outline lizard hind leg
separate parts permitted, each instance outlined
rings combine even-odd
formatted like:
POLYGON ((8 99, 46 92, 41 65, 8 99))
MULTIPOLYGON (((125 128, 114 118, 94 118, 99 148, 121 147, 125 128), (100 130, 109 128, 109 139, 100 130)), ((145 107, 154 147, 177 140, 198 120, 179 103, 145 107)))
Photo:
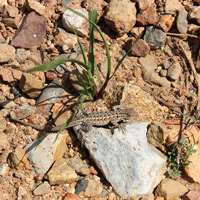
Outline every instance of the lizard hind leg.
POLYGON ((92 124, 87 123, 83 122, 81 125, 81 129, 85 132, 90 132, 88 131, 92 130, 93 126, 92 128, 92 124))

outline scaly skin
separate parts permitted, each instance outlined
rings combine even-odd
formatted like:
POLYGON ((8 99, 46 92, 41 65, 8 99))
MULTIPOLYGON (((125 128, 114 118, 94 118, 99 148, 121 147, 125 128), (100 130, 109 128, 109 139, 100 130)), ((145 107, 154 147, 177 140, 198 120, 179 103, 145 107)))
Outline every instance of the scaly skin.
MULTIPOLYGON (((123 122, 128 121, 138 116, 137 112, 133 109, 129 108, 124 108, 126 109, 118 109, 113 111, 97 112, 89 113, 87 116, 83 115, 78 116, 73 119, 72 122, 65 128, 68 128, 83 124, 87 124, 90 126, 105 126, 111 123, 115 126, 118 126, 118 122, 123 122)), ((43 127, 31 124, 18 119, 12 118, 10 118, 11 120, 22 124, 26 126, 30 126, 35 129, 41 131, 43 131, 56 132, 60 130, 61 126, 51 127, 43 127)))

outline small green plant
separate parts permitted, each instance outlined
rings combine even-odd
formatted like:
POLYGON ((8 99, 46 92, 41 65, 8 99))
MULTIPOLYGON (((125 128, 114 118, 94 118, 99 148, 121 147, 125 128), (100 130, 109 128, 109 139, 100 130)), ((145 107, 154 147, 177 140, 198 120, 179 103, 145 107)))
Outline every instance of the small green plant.
MULTIPOLYGON (((127 52, 121 59, 116 66, 112 75, 111 74, 111 60, 109 48, 107 43, 100 29, 96 24, 97 20, 97 14, 96 9, 90 10, 89 13, 89 19, 88 19, 82 14, 70 8, 65 6, 67 9, 76 14, 82 17, 87 20, 90 24, 89 34, 90 38, 90 43, 89 48, 88 59, 87 59, 81 43, 80 39, 77 34, 72 25, 71 26, 72 29, 77 38, 81 51, 84 62, 81 61, 76 59, 68 58, 58 59, 38 66, 28 70, 28 72, 38 71, 42 71, 44 72, 53 69, 59 65, 60 64, 66 62, 73 62, 78 64, 83 67, 82 75, 78 77, 82 85, 83 89, 79 97, 78 103, 82 106, 82 103, 85 99, 94 100, 101 98, 104 91, 107 85, 109 80, 113 77, 120 65, 128 54, 129 54, 132 48, 130 48, 127 52), (102 38, 103 41, 105 46, 108 64, 107 67, 107 74, 104 83, 101 82, 99 73, 97 65, 95 60, 94 53, 94 29, 96 29, 99 33, 102 38), (96 71, 99 87, 100 85, 100 89, 101 90, 97 91, 97 84, 96 84, 94 79, 95 71, 96 71)), ((141 37, 142 33, 135 41, 132 47, 134 46, 134 45, 138 40, 141 37)))
POLYGON ((189 169, 188 168, 189 164, 190 166, 191 161, 189 161, 189 157, 193 154, 191 153, 195 153, 197 151, 194 149, 194 145, 197 143, 191 144, 189 143, 187 139, 182 139, 180 140, 175 142, 172 147, 171 151, 168 152, 169 159, 168 157, 169 164, 169 168, 168 173, 170 177, 176 177, 181 176, 181 175, 183 168, 189 169))

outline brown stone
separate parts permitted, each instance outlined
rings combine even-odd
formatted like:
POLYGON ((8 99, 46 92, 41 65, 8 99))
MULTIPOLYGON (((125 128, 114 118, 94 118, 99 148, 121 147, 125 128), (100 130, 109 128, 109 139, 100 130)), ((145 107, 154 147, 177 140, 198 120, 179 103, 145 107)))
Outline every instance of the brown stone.
POLYGON ((149 8, 154 7, 155 7, 155 3, 154 0, 136 0, 136 1, 139 5, 140 12, 141 12, 149 8))
POLYGON ((103 187, 100 181, 96 181, 96 180, 89 179, 87 185, 87 187, 84 194, 85 197, 93 197, 100 196, 102 192, 103 188, 103 187))
POLYGON ((70 33, 65 32, 67 31, 61 30, 58 35, 57 34, 54 40, 54 44, 57 46, 61 46, 66 45, 70 48, 71 48, 77 43, 77 39, 75 35, 70 33))
POLYGON ((133 45, 132 51, 131 49, 130 55, 141 57, 144 57, 149 54, 150 50, 150 48, 144 40, 140 39, 134 44, 134 43, 136 39, 135 38, 131 38, 133 39, 128 40, 125 45, 125 48, 127 52, 133 45))
POLYGON ((56 126, 60 126, 64 124, 70 117, 72 114, 70 110, 65 108, 67 107, 62 103, 55 103, 51 110, 52 114, 52 117, 56 126))
POLYGON ((169 133, 169 131, 166 127, 165 124, 161 123, 162 122, 158 122, 154 121, 156 122, 152 122, 149 126, 147 134, 147 139, 149 143, 156 147, 159 147, 163 149, 162 144, 164 144, 165 143, 169 133))
POLYGON ((135 24, 136 22, 136 11, 135 4, 128 0, 112 0, 109 4, 107 8, 107 12, 104 18, 106 23, 109 27, 110 28, 116 32, 121 36, 126 33, 130 31, 135 24))
POLYGON ((6 7, 6 11, 8 12, 9 16, 14 18, 15 17, 17 16, 19 12, 18 8, 17 8, 13 6, 10 6, 9 3, 6 7))
POLYGON ((2 21, 6 26, 14 28, 18 28, 17 27, 19 23, 19 21, 20 19, 17 15, 16 18, 3 18, 2 21))
POLYGON ((0 153, 3 153, 1 152, 9 146, 9 143, 8 138, 6 134, 2 132, 0 132, 0 153))
POLYGON ((14 167, 18 169, 22 168, 26 163, 28 163, 27 155, 24 149, 23 149, 19 147, 16 148, 14 153, 12 152, 9 154, 8 158, 8 162, 11 167, 14 167))
MULTIPOLYGON (((195 144, 194 148, 196 151, 194 154, 193 152, 191 156, 190 154, 188 161, 192 162, 188 165, 188 168, 184 168, 185 173, 189 178, 191 180, 194 182, 200 183, 200 169, 198 161, 199 161, 200 157, 200 143, 196 143, 198 144, 195 144)), ((191 134, 192 133, 195 139, 195 141, 200 141, 200 132, 198 131, 196 131, 196 133, 193 131, 191 131, 190 136, 191 134)), ((194 140, 193 142, 190 142, 190 144, 194 144, 194 140)), ((192 140, 191 137, 190 139, 192 140)))
POLYGON ((8 70, 10 70, 12 74, 14 79, 16 80, 20 80, 22 75, 22 72, 20 70, 16 70, 16 69, 11 68, 8 70))
POLYGON ((195 8, 191 14, 190 15, 190 19, 196 20, 200 20, 200 6, 196 7, 195 8))
POLYGON ((142 32, 143 30, 144 32, 144 27, 133 27, 133 29, 129 32, 132 32, 130 33, 134 35, 133 36, 137 38, 142 32))
POLYGON ((10 45, 6 44, 0 44, 0 63, 2 63, 10 61, 15 59, 15 48, 10 45))
POLYGON ((64 158, 61 158, 57 160, 51 169, 48 173, 47 175, 48 177, 49 183, 52 185, 66 183, 71 183, 78 180, 79 178, 79 177, 76 173, 72 168, 68 166, 64 158))
POLYGON ((92 9, 96 9, 97 11, 97 21, 103 16, 104 10, 103 8, 105 7, 106 3, 104 0, 97 0, 99 1, 93 0, 84 0, 83 2, 83 6, 87 8, 87 10, 92 9))
POLYGON ((35 46, 40 46, 46 33, 46 18, 42 16, 37 15, 35 12, 32 12, 28 14, 23 23, 20 31, 12 41, 11 44, 12 45, 16 47, 29 48, 31 48, 35 46))
POLYGON ((186 193, 188 190, 184 185, 180 183, 170 179, 167 178, 165 179, 160 183, 155 192, 156 195, 164 197, 166 200, 170 200, 175 199, 186 193))
POLYGON ((174 24, 175 22, 175 17, 174 17, 171 15, 162 15, 160 18, 160 19, 157 26, 163 30, 163 31, 168 32, 174 24))
POLYGON ((166 0, 165 3, 165 11, 168 12, 174 12, 175 14, 175 12, 180 10, 184 10, 184 7, 179 0, 166 0))
POLYGON ((11 71, 2 67, 0 67, 0 76, 3 80, 4 81, 10 82, 14 81, 14 79, 11 71))
POLYGON ((43 87, 43 83, 42 80, 38 79, 35 75, 27 73, 23 73, 19 83, 19 86, 22 91, 32 98, 35 98, 39 96, 43 87))
POLYGON ((29 11, 33 10, 40 15, 45 16, 46 10, 45 6, 44 6, 38 2, 34 0, 27 0, 27 7, 29 11))

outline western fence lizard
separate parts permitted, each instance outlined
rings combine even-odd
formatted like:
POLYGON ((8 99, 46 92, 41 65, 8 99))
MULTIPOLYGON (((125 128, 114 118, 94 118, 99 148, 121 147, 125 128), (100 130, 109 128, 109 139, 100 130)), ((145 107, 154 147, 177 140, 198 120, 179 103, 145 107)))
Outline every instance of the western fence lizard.
MULTIPOLYGON (((110 123, 114 125, 116 127, 119 125, 118 122, 123 122, 128 121, 138 116, 137 112, 134 109, 130 108, 127 108, 123 109, 118 109, 111 111, 100 112, 96 112, 88 113, 88 115, 86 116, 82 114, 75 117, 66 128, 68 128, 83 124, 83 123, 90 126, 105 126, 109 124, 110 123)), ((31 124, 18 119, 13 118, 9 118, 12 119, 10 120, 23 124, 21 125, 30 126, 37 130, 42 131, 46 131, 55 132, 60 130, 61 126, 51 127, 46 126, 43 127, 31 124)))

